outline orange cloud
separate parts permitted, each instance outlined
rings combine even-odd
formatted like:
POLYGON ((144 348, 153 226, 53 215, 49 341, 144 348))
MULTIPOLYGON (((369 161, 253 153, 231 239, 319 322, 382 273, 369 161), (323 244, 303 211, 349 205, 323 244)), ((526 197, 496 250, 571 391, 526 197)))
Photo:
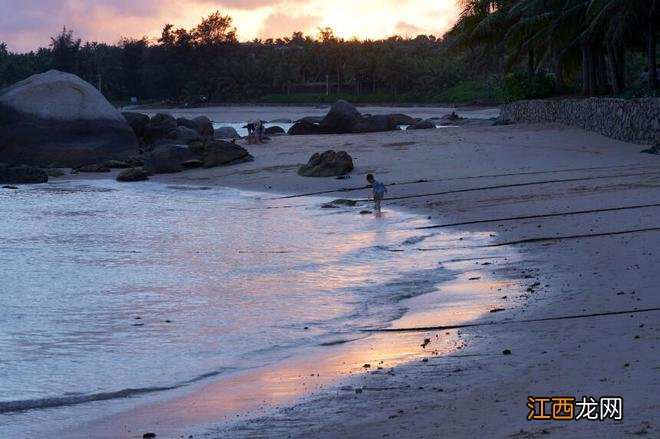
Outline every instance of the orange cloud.
POLYGON ((48 45, 50 36, 59 32, 63 25, 74 30, 76 36, 88 41, 116 42, 122 37, 158 37, 164 24, 171 23, 178 27, 192 28, 204 17, 217 10, 232 16, 241 41, 258 38, 290 36, 296 30, 315 35, 317 27, 332 27, 337 35, 347 38, 381 38, 397 34, 414 36, 419 33, 442 35, 457 18, 456 0, 359 0, 123 0, 23 0, 19 2, 0 2, 0 39, 4 39, 12 51, 25 51, 48 45))

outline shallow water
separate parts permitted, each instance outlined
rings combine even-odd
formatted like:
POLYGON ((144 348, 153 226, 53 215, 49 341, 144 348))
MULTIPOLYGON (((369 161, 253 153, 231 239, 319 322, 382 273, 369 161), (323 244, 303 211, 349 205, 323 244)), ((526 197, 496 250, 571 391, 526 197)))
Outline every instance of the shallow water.
POLYGON ((319 209, 327 199, 279 200, 273 195, 227 189, 168 186, 156 183, 122 184, 109 180, 61 182, 0 192, 0 431, 1 437, 26 437, 85 420, 88 404, 100 400, 110 401, 103 411, 112 410, 113 401, 162 392, 191 384, 201 379, 276 362, 298 347, 323 345, 360 336, 359 329, 385 325, 405 312, 400 300, 431 291, 449 274, 437 266, 438 253, 404 251, 416 246, 439 247, 453 245, 447 234, 415 230, 429 221, 415 215, 388 210, 381 218, 358 214, 364 208, 319 209))

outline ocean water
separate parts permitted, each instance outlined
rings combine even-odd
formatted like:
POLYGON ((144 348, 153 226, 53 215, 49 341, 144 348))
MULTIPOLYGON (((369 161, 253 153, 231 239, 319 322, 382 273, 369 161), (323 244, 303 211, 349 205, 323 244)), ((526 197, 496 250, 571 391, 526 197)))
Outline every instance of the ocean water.
POLYGON ((415 230, 430 223, 422 216, 389 210, 381 217, 358 214, 364 206, 320 209, 326 198, 277 199, 275 195, 226 189, 168 185, 157 183, 123 184, 104 179, 63 181, 13 190, 0 189, 0 438, 30 437, 90 419, 87 405, 106 400, 104 412, 112 410, 113 401, 137 400, 215 376, 279 361, 292 349, 361 336, 360 329, 386 325, 406 312, 400 300, 433 290, 448 274, 438 267, 437 253, 404 251, 420 245, 441 247, 451 241, 442 233, 415 230))

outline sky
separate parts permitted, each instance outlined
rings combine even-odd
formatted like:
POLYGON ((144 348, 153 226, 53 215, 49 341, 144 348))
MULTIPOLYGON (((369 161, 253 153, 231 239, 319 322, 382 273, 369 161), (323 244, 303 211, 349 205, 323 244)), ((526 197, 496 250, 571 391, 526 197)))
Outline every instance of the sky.
POLYGON ((83 40, 115 43, 123 37, 140 37, 157 38, 164 24, 170 23, 177 27, 192 28, 208 15, 217 10, 232 17, 237 28, 239 40, 246 41, 256 38, 273 38, 289 36, 295 31, 302 31, 306 34, 316 35, 318 27, 331 27, 339 37, 381 38, 396 34, 413 37, 419 34, 430 34, 441 36, 457 18, 456 0, 202 0, 0 0, 0 42, 7 42, 10 51, 17 52, 27 51, 48 45, 50 36, 59 33, 63 26, 73 30, 75 36, 83 40))

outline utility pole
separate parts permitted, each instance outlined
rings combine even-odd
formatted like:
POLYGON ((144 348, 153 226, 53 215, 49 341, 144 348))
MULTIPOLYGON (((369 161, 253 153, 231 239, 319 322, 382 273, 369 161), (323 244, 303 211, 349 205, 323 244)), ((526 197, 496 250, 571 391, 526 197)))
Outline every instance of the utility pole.
POLYGON ((100 73, 98 76, 98 89, 101 94, 102 92, 102 76, 100 73))

